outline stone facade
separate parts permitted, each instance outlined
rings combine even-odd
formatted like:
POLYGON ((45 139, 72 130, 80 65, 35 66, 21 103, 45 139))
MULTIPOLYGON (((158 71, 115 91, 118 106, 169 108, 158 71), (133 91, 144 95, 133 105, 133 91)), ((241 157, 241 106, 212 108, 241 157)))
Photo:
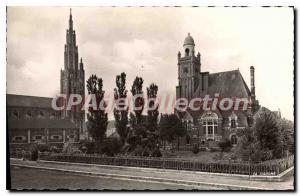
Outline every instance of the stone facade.
POLYGON ((184 55, 178 52, 178 85, 176 88, 176 99, 183 98, 187 99, 189 101, 194 98, 203 98, 208 94, 212 99, 217 92, 220 98, 230 98, 234 100, 237 98, 245 98, 252 101, 246 110, 233 110, 233 109, 222 111, 218 106, 215 110, 205 111, 202 109, 195 111, 190 110, 189 108, 184 112, 175 111, 179 116, 184 124, 188 133, 186 137, 180 141, 181 146, 191 146, 197 143, 200 147, 207 148, 217 147, 218 142, 225 139, 229 139, 233 145, 237 144, 238 139, 236 134, 239 129, 244 129, 248 124, 248 118, 259 108, 259 104, 255 96, 254 69, 253 65, 250 68, 251 80, 251 89, 250 91, 239 70, 235 70, 224 72, 215 73, 201 72, 201 57, 200 52, 195 57, 195 45, 194 40, 189 33, 183 43, 184 55))
MULTIPOLYGON (((71 13, 70 12, 69 23, 69 27, 66 33, 66 41, 64 55, 64 70, 61 70, 60 90, 61 94, 66 95, 68 101, 71 94, 77 94, 81 95, 82 99, 85 100, 85 73, 83 65, 82 57, 79 64, 78 57, 78 47, 76 44, 76 34, 74 29, 73 31, 73 22, 71 13)), ((85 129, 85 112, 86 111, 82 110, 83 100, 81 104, 73 107, 72 110, 64 110, 62 114, 63 117, 72 119, 76 125, 80 130, 80 132, 82 139, 87 138, 87 133, 85 129)))

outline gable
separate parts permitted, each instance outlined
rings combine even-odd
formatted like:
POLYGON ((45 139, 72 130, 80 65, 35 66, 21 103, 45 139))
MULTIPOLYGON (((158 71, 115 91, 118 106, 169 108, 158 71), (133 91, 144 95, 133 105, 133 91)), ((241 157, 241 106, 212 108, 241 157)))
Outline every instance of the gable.
POLYGON ((232 97, 241 98, 248 98, 250 95, 250 91, 242 76, 239 71, 240 70, 235 70, 231 71, 221 72, 209 74, 208 85, 208 87, 207 92, 200 92, 202 91, 199 87, 194 94, 195 96, 198 95, 197 97, 203 97, 207 94, 211 96, 209 97, 214 97, 215 94, 218 93, 220 98, 234 98, 232 97))

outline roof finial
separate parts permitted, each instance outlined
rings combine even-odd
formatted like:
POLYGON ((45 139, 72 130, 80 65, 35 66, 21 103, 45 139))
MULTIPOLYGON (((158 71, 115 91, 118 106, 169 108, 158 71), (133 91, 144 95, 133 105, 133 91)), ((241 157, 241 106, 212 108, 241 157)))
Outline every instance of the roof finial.
POLYGON ((70 15, 72 15, 72 8, 70 8, 70 15))
POLYGON ((188 36, 190 36, 190 33, 188 31, 188 36))

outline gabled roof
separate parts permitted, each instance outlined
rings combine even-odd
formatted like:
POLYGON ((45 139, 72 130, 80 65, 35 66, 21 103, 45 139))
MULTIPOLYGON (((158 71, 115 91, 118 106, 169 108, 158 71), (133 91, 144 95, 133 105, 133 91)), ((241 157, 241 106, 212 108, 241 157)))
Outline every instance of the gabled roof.
POLYGON ((222 97, 246 97, 250 96, 250 92, 246 84, 243 79, 242 75, 241 75, 239 70, 232 70, 234 71, 221 72, 217 73, 209 74, 209 83, 208 90, 209 94, 214 95, 214 93, 219 93, 221 98, 222 97))
POLYGON ((7 127, 10 129, 28 129, 32 128, 43 129, 47 128, 52 129, 65 129, 63 128, 69 129, 73 128, 72 129, 76 128, 76 126, 71 120, 65 119, 9 119, 8 122, 7 127))
POLYGON ((15 106, 26 107, 45 108, 51 108, 51 106, 52 98, 47 97, 43 97, 29 96, 21 95, 7 94, 6 97, 6 105, 9 106, 15 106))
POLYGON ((239 98, 248 98, 250 95, 250 91, 241 74, 239 70, 234 70, 232 71, 221 72, 215 73, 210 73, 209 75, 208 84, 208 88, 207 92, 201 92, 201 87, 200 87, 196 90, 195 95, 200 95, 200 97, 204 97, 207 93, 210 97, 214 97, 215 93, 219 93, 220 98, 230 98, 234 97, 239 98))

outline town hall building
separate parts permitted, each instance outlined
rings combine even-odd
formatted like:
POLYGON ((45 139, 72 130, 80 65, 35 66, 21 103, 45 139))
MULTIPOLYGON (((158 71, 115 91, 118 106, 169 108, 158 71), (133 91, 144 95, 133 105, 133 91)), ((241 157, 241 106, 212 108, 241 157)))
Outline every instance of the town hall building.
POLYGON ((178 85, 176 88, 176 99, 183 98, 187 99, 189 101, 195 98, 203 98, 208 94, 212 99, 217 93, 220 98, 230 98, 234 100, 237 98, 246 98, 250 103, 246 110, 235 110, 231 109, 226 111, 222 110, 218 107, 214 110, 209 110, 209 111, 201 109, 194 111, 189 108, 183 112, 175 111, 179 115, 187 130, 187 135, 185 139, 181 141, 181 145, 186 146, 197 144, 204 148, 216 147, 218 142, 222 140, 229 139, 233 145, 237 144, 237 131, 240 129, 244 129, 249 123, 249 117, 260 107, 255 95, 255 88, 254 67, 250 66, 251 86, 249 89, 239 70, 235 70, 215 73, 205 72, 201 71, 201 56, 199 52, 195 56, 195 44, 194 40, 190 34, 184 39, 183 49, 183 53, 178 52, 178 85))

